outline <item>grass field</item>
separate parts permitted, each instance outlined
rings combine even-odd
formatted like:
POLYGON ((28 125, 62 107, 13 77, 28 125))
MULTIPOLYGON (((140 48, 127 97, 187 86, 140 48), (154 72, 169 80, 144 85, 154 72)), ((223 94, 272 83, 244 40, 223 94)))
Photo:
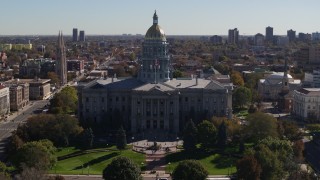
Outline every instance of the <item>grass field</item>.
POLYGON ((166 170, 168 172, 172 172, 179 162, 186 159, 194 159, 199 160, 202 165, 207 169, 210 175, 227 175, 236 172, 235 163, 237 159, 231 156, 227 155, 222 155, 214 153, 209 153, 198 151, 197 152, 189 153, 183 151, 177 153, 171 154, 166 157, 166 161, 167 161, 169 165, 167 165, 166 170))
POLYGON ((124 150, 120 152, 114 147, 94 149, 89 150, 85 151, 80 150, 73 147, 66 147, 68 148, 63 148, 59 150, 56 154, 59 159, 64 159, 58 161, 56 165, 51 169, 50 173, 55 174, 102 174, 103 169, 112 161, 112 159, 118 156, 126 156, 132 160, 136 163, 140 165, 145 161, 145 155, 131 151, 131 149, 124 150))
MULTIPOLYGON (((121 151, 117 150, 113 145, 113 147, 92 149, 84 151, 84 150, 77 149, 74 147, 68 147, 59 149, 56 153, 56 156, 60 159, 55 166, 51 169, 49 173, 56 174, 72 174, 76 175, 87 174, 102 174, 103 169, 112 161, 112 159, 118 156, 124 156, 132 159, 135 163, 139 164, 142 169, 144 169, 146 165, 145 162, 145 155, 131 151, 131 148, 121 151)), ((167 155, 165 160, 169 163, 166 168, 166 172, 172 172, 179 162, 186 159, 195 159, 199 160, 202 165, 207 169, 210 175, 225 175, 230 174, 236 172, 235 163, 237 158, 227 155, 223 155, 215 153, 204 152, 200 150, 190 153, 184 152, 184 151, 167 155)), ((230 147, 226 148, 224 152, 228 154, 232 154, 236 151, 236 147, 230 147)))

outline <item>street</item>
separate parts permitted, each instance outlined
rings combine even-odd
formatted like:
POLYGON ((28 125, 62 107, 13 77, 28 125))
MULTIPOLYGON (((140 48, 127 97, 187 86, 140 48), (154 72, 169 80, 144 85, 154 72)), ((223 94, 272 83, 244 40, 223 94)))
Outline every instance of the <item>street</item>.
POLYGON ((28 118, 30 116, 35 113, 33 112, 42 108, 47 104, 49 103, 49 100, 40 100, 38 101, 33 101, 28 105, 21 110, 13 113, 11 116, 9 116, 7 120, 0 123, 0 159, 1 161, 5 160, 6 157, 5 152, 5 146, 8 139, 13 131, 16 130, 19 125, 20 124, 25 123, 25 122, 28 118))

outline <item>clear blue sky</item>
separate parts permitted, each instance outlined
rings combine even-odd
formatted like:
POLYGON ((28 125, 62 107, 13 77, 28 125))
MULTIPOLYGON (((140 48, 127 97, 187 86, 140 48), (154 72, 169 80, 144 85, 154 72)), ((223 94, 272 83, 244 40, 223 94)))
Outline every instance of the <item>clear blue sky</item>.
POLYGON ((65 34, 71 34, 74 27, 80 30, 85 30, 86 34, 101 34, 105 35, 129 33, 134 34, 145 34, 148 27, 152 25, 152 18, 155 8, 159 17, 159 23, 165 31, 167 35, 225 35, 229 29, 238 27, 240 35, 252 35, 258 33, 265 34, 265 27, 269 26, 274 27, 274 34, 281 35, 286 34, 287 29, 291 29, 301 32, 309 33, 313 32, 320 31, 320 0, 156 0, 158 1, 150 0, 2 0, 0 20, 1 24, 0 31, 0 35, 56 35, 60 29, 65 34))

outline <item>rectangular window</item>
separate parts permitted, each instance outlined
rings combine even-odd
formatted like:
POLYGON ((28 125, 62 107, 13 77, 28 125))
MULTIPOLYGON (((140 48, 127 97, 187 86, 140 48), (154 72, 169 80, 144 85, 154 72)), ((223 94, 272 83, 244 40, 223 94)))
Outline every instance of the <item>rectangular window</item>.
POLYGON ((86 98, 86 102, 89 102, 89 98, 87 96, 86 98))
POLYGON ((104 102, 104 97, 102 97, 101 100, 101 102, 104 102))

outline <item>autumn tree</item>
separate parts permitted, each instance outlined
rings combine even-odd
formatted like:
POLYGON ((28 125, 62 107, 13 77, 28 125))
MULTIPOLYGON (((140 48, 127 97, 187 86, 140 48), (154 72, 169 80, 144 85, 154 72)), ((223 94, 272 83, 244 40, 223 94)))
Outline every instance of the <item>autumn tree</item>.
POLYGON ((233 141, 238 141, 240 136, 241 136, 241 131, 242 127, 238 121, 238 120, 235 119, 229 120, 225 117, 214 117, 216 116, 212 117, 211 121, 218 130, 220 126, 223 122, 225 124, 227 131, 227 138, 233 141))
POLYGON ((282 137, 291 141, 295 141, 301 139, 302 139, 302 133, 296 123, 288 121, 279 121, 278 124, 278 129, 279 135, 283 136, 282 137))
POLYGON ((234 85, 239 86, 244 86, 244 81, 240 72, 236 71, 232 71, 231 76, 231 80, 234 85))
POLYGON ((303 140, 299 139, 301 140, 294 141, 293 146, 292 145, 294 156, 297 162, 302 162, 304 159, 303 152, 304 154, 304 144, 303 140))
POLYGON ((48 78, 51 79, 51 83, 54 84, 59 84, 59 80, 60 82, 58 75, 54 72, 48 72, 47 75, 48 78))
POLYGON ((261 166, 258 162, 256 158, 252 155, 247 155, 242 158, 243 159, 238 160, 236 165, 237 171, 237 175, 238 179, 249 180, 258 180, 260 179, 260 175, 262 171, 261 166))

